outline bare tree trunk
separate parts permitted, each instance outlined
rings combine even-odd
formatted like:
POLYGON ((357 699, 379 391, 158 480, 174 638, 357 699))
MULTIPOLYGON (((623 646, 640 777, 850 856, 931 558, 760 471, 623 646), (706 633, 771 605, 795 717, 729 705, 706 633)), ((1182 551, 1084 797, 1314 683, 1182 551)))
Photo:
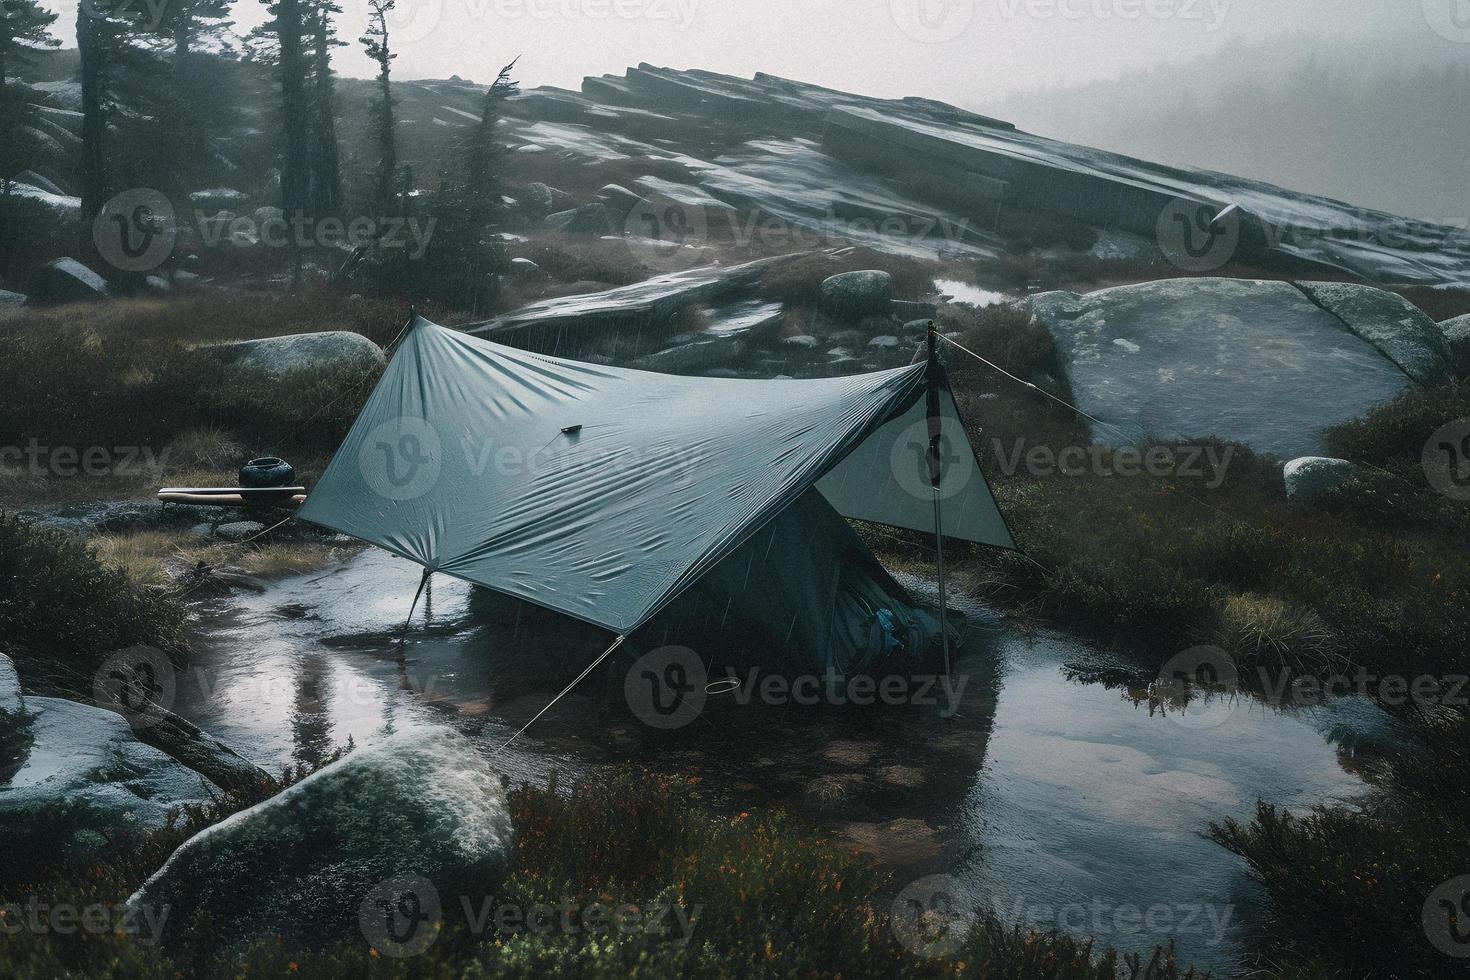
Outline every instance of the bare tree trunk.
POLYGON ((110 26, 102 20, 88 13, 88 4, 82 3, 78 9, 76 30, 80 62, 83 113, 81 159, 81 225, 79 232, 86 251, 90 251, 90 226, 105 202, 107 185, 106 162, 106 113, 104 85, 110 26))
MULTIPOLYGON (((282 93, 284 145, 282 173, 283 210, 287 221, 293 222, 306 215, 309 207, 310 187, 307 101, 305 94, 305 68, 303 49, 301 0, 279 0, 277 13, 282 93)), ((299 246, 293 245, 293 279, 299 283, 301 260, 299 246)))

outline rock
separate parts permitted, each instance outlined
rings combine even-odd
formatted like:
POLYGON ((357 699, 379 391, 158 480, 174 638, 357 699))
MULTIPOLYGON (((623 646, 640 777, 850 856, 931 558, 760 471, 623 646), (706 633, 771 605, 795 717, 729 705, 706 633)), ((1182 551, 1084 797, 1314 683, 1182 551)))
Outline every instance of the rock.
POLYGON ((750 300, 740 300, 709 310, 704 333, 711 336, 731 337, 736 336, 752 339, 768 337, 780 327, 785 312, 780 302, 768 302, 754 299, 750 300))
POLYGON ((902 334, 906 337, 912 338, 916 337, 921 338, 927 336, 928 327, 932 320, 927 319, 917 319, 906 321, 901 328, 902 334))
POLYGON ((67 191, 54 181, 30 169, 19 172, 11 179, 59 196, 70 196, 67 191))
POLYGON ((0 827, 31 820, 46 820, 57 806, 82 804, 87 808, 81 819, 88 828, 131 827, 163 827, 173 806, 205 800, 212 791, 205 779, 159 750, 140 741, 122 716, 101 708, 56 698, 26 697, 31 743, 26 760, 8 782, 0 786, 0 827))
POLYGON ((821 304, 830 310, 853 315, 876 313, 886 313, 893 295, 894 283, 891 274, 878 270, 865 270, 837 274, 826 279, 821 284, 821 304))
POLYGON ((503 789, 487 758, 461 736, 451 732, 418 730, 389 736, 312 775, 274 797, 205 830, 183 844, 128 901, 128 909, 169 908, 164 944, 173 948, 207 942, 232 947, 279 936, 290 946, 363 940, 361 912, 384 881, 406 877, 434 883, 443 892, 446 910, 464 883, 491 888, 507 862, 513 832, 503 789), (249 887, 250 901, 241 901, 242 887, 249 887))
POLYGON ((640 369, 675 374, 703 371, 725 365, 743 355, 745 346, 739 338, 705 337, 674 346, 639 359, 636 364, 640 369))
POLYGON ((789 346, 801 347, 809 349, 815 348, 820 342, 815 336, 809 335, 799 334, 782 338, 782 343, 789 346))
POLYGON ((1438 325, 1446 339, 1450 352, 1453 370, 1462 377, 1470 374, 1470 313, 1462 316, 1442 322, 1438 325))
POLYGON ((1299 502, 1309 502, 1332 490, 1338 489, 1352 482, 1358 474, 1359 467, 1347 460, 1323 457, 1301 457, 1288 462, 1282 467, 1287 498, 1299 502))
POLYGON ((167 279, 158 275, 147 275, 144 279, 143 288, 148 292, 161 295, 171 292, 172 288, 172 283, 167 279))
POLYGON ((222 359, 238 375, 248 380, 262 399, 294 397, 298 386, 315 378, 327 378, 344 373, 366 376, 386 363, 383 351, 365 336, 349 331, 327 331, 221 344, 197 349, 201 355, 222 359))
POLYGON ((644 199, 634 192, 618 184, 606 184, 596 195, 597 200, 605 205, 620 218, 624 218, 635 208, 644 204, 644 199))
POLYGON ((176 285, 185 286, 197 285, 201 280, 201 276, 193 272, 185 270, 175 270, 172 274, 172 280, 176 285))
POLYGON ((572 209, 547 215, 546 220, 547 227, 569 233, 610 234, 614 232, 619 222, 607 206, 599 202, 591 202, 572 209))
POLYGON ((284 221, 284 213, 283 208, 267 205, 256 208, 251 215, 257 226, 262 228, 268 225, 275 225, 284 221))
POLYGON ((600 291, 536 301, 472 329, 471 333, 507 343, 512 338, 533 343, 565 328, 568 335, 626 323, 661 324, 687 306, 711 302, 752 287, 766 270, 783 258, 758 260, 734 266, 705 266, 651 278, 634 284, 611 289, 595 284, 588 287, 600 291))
POLYGON ((1362 285, 1333 282, 1305 282, 1297 284, 1312 300, 1338 317, 1353 332, 1378 348, 1412 378, 1422 384, 1433 384, 1447 379, 1451 373, 1451 353, 1444 334, 1433 320, 1401 295, 1362 285))
POLYGON ((220 525, 215 530, 216 536, 228 541, 244 541, 264 531, 266 526, 262 523, 251 521, 238 521, 220 525))
POLYGON ((880 348, 893 348, 898 346, 900 342, 898 336, 888 335, 880 335, 874 337, 868 341, 868 346, 880 348))
POLYGON ((250 199, 249 195, 236 189, 227 187, 216 187, 191 192, 188 196, 191 203, 199 207, 210 207, 218 209, 239 208, 248 203, 250 199))
POLYGON ((18 675, 10 658, 0 652, 0 786, 9 781, 25 762, 29 752, 31 738, 28 718, 18 675))
POLYGON ((72 258, 62 257, 46 263, 33 274, 30 284, 30 302, 36 305, 57 305, 75 302, 94 301, 109 298, 112 294, 111 288, 101 276, 72 258))
POLYGON ((510 260, 509 271, 512 278, 524 281, 540 281, 546 279, 547 275, 543 269, 533 261, 527 258, 519 257, 510 260))
POLYGON ((896 316, 911 321, 921 322, 933 318, 937 313, 937 304, 931 302, 902 300, 895 299, 890 302, 890 312, 896 316))
POLYGON ((1111 425, 1094 427, 1093 437, 1108 445, 1135 443, 1145 435, 1182 439, 1215 436, 1287 458, 1321 453, 1323 428, 1361 416, 1368 408, 1391 399, 1413 383, 1393 361, 1290 283, 1209 278, 1154 281, 1079 294, 1052 292, 1031 296, 1031 311, 1051 333, 1076 404, 1085 412, 1111 425))
POLYGON ((542 182, 533 182, 527 186, 524 198, 526 208, 534 214, 539 216, 548 214, 560 203, 568 199, 569 195, 542 182))
POLYGON ((0 310, 22 307, 27 302, 27 298, 24 294, 0 289, 0 310))

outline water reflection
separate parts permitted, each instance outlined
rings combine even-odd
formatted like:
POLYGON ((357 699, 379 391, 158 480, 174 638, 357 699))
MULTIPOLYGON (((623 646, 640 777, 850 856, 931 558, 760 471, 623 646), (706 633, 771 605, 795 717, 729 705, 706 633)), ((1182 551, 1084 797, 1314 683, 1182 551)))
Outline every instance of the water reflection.
MULTIPOLYGON (((565 779, 625 762, 699 777, 715 805, 738 810, 779 804, 807 823, 875 854, 895 874, 894 888, 935 871, 954 873, 975 900, 1013 922, 1097 933, 1097 915, 1112 916, 1098 937, 1127 949, 1177 939, 1182 956, 1226 975, 1254 914, 1257 899, 1238 860, 1198 835, 1211 819, 1247 813, 1258 797, 1295 807, 1357 796, 1364 788, 1351 763, 1393 735, 1377 712, 1349 699, 1294 713, 1240 698, 1208 726, 1197 725, 1199 701, 1163 697, 1085 644, 1048 632, 1022 640, 981 606, 956 601, 973 625, 954 674, 965 682, 953 718, 931 707, 805 705, 763 698, 753 683, 707 702, 688 726, 664 731, 639 722, 624 701, 623 681, 637 651, 620 651, 495 760, 513 780, 543 785, 554 769, 565 779)), ((492 753, 608 645, 607 633, 446 577, 431 578, 399 664, 397 640, 420 574, 417 566, 369 549, 333 569, 230 599, 203 617, 195 661, 202 682, 182 686, 178 710, 265 764, 277 767, 321 757, 350 738, 360 744, 414 726, 454 726, 492 753)), ((917 594, 933 589, 923 579, 902 579, 917 594)))

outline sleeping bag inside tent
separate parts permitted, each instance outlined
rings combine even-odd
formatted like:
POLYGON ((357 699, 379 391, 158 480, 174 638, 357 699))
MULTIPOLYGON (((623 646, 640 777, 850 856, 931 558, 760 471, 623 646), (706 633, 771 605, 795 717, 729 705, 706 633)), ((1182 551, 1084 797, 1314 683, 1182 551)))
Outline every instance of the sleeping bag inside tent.
POLYGON ((938 361, 870 374, 807 380, 735 380, 672 376, 568 360, 498 345, 415 317, 349 433, 297 515, 304 520, 365 540, 421 565, 594 624, 643 645, 677 642, 699 651, 737 647, 753 658, 800 671, 863 672, 884 656, 920 657, 938 636, 937 620, 884 571, 844 517, 933 533, 938 496, 945 536, 1009 549, 1015 547, 966 438, 938 361), (936 491, 925 463, 931 415, 942 437, 942 478, 936 491))

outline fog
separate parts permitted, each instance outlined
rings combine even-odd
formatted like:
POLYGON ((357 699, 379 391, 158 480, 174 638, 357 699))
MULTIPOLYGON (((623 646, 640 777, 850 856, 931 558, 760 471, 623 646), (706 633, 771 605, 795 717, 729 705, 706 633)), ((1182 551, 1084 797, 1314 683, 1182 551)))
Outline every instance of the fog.
MULTIPOLYGON (((489 78, 510 58, 519 58, 517 76, 525 87, 547 84, 575 88, 586 74, 617 73, 637 62, 746 75, 761 71, 876 96, 920 95, 995 112, 1038 132, 1176 163, 1210 166, 1406 213, 1439 217, 1470 213, 1470 191, 1462 187, 1468 97, 1455 80, 1433 79, 1422 85, 1407 76, 1425 66, 1470 65, 1470 0, 399 0, 392 19, 396 78, 489 78), (1337 74, 1303 85, 1303 66, 1337 74)), ((367 0, 342 0, 341 36, 354 42, 365 23, 367 0)), ((355 42, 336 53, 337 68, 347 76, 368 76, 372 68, 355 42)), ((234 12, 240 34, 264 18, 264 5, 242 0, 234 12)), ((58 29, 71 35, 74 1, 58 29)), ((144 6, 168 0, 99 0, 144 6)))

